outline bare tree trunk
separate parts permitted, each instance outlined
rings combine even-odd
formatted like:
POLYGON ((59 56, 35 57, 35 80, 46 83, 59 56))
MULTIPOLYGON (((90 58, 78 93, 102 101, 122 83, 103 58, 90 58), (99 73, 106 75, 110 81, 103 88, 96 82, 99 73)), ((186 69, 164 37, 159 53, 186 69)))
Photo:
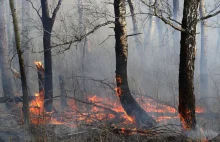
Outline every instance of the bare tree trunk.
MULTIPOLYGON (((150 7, 149 14, 150 12, 149 25, 147 31, 147 33, 145 33, 144 44, 144 48, 147 48, 147 43, 148 41, 152 41, 152 37, 155 30, 155 17, 150 15, 154 13, 153 12, 151 8, 150 7)), ((152 0, 149 0, 149 4, 153 4, 152 0)))
MULTIPOLYGON (((11 97, 15 96, 14 95, 13 87, 11 78, 10 73, 10 68, 9 63, 10 65, 8 58, 8 46, 7 39, 6 28, 5 11, 5 0, 1 0, 0 3, 0 34, 1 32, 0 41, 0 54, 1 52, 0 59, 0 67, 1 71, 2 85, 4 96, 11 97)), ((6 107, 9 109, 13 106, 8 103, 6 103, 6 107)))
POLYGON ((6 2, 5 8, 6 6, 6 17, 7 21, 6 19, 7 23, 6 25, 7 33, 8 38, 7 36, 8 45, 8 49, 10 50, 13 48, 11 47, 13 40, 12 32, 11 28, 12 30, 11 26, 12 28, 11 24, 12 20, 10 9, 10 5, 8 0, 6 0, 5 4, 6 2))
POLYGON ((28 13, 30 9, 28 1, 24 0, 22 0, 22 30, 21 34, 22 34, 21 44, 24 51, 24 56, 26 57, 24 61, 25 65, 26 73, 27 80, 28 80, 29 72, 29 63, 30 59, 29 56, 30 52, 29 54, 28 43, 28 36, 27 21, 26 23, 27 17, 27 11, 28 13))
MULTIPOLYGON (((175 49, 176 53, 179 53, 179 45, 180 41, 179 43, 180 39, 180 36, 179 31, 175 30, 174 30, 173 37, 173 43, 174 51, 175 49)), ((173 16, 175 20, 178 20, 177 17, 178 19, 177 15, 178 17, 179 9, 179 0, 173 0, 173 16)))
POLYGON ((26 79, 24 63, 21 49, 20 44, 20 37, 18 27, 18 23, 17 16, 15 11, 14 2, 13 0, 10 0, 10 6, 12 14, 14 30, 15 35, 16 47, 17 52, 19 61, 20 71, 21 80, 22 84, 23 100, 23 107, 24 121, 27 126, 29 123, 29 106, 28 93, 28 89, 26 79))
MULTIPOLYGON (((78 6, 79 22, 79 28, 80 36, 81 36, 86 33, 84 31, 83 28, 84 30, 83 21, 84 19, 83 14, 84 4, 84 0, 78 0, 78 6)), ((82 90, 85 91, 85 85, 84 81, 85 83, 84 76, 85 68, 84 64, 85 52, 85 45, 84 47, 81 43, 79 48, 81 61, 82 75, 83 77, 82 82, 83 80, 82 85, 82 90)))
MULTIPOLYGON (((203 98, 208 96, 208 79, 207 62, 207 52, 206 54, 207 50, 207 30, 206 25, 207 27, 207 22, 208 21, 205 20, 201 21, 201 48, 200 65, 200 89, 201 97, 203 98)), ((206 1, 202 0, 200 2, 200 17, 204 17, 205 15, 205 2, 206 1)), ((208 104, 206 100, 205 103, 204 101, 206 107, 208 107, 208 104)))
MULTIPOLYGON (((139 33, 138 26, 137 18, 136 18, 135 14, 134 5, 134 1, 132 0, 128 0, 129 8, 130 8, 130 12, 132 17, 133 29, 133 33, 135 34, 139 33)), ((135 35, 134 37, 136 45, 136 48, 140 48, 141 46, 141 37, 139 35, 135 35)))
POLYGON ((44 31, 43 34, 43 39, 44 53, 44 57, 45 75, 45 88, 44 86, 45 92, 45 102, 44 107, 47 112, 51 112, 52 111, 53 97, 53 82, 52 65, 51 46, 51 33, 53 28, 54 22, 56 18, 56 15, 60 7, 62 0, 59 0, 57 5, 53 12, 52 17, 50 17, 49 13, 48 0, 41 0, 42 14, 42 23, 44 31))
POLYGON ((185 32, 181 32, 181 43, 180 56, 179 77, 179 112, 183 126, 184 129, 187 130, 195 129, 196 124, 195 111, 195 104, 194 83, 194 68, 195 64, 196 46, 196 34, 197 16, 197 12, 199 1, 197 0, 184 0, 184 6, 182 24, 182 28, 186 30, 185 32))
POLYGON ((179 11, 179 0, 173 0, 173 16, 175 20, 177 20, 177 16, 179 11))
POLYGON ((59 77, 60 90, 61 96, 61 108, 63 112, 67 106, 67 99, 65 89, 65 83, 64 78, 61 74, 59 77))
POLYGON ((141 108, 141 107, 135 100, 132 96, 130 91, 129 88, 127 78, 127 68, 128 48, 127 38, 126 27, 126 23, 125 14, 126 16, 125 0, 114 0, 115 23, 115 30, 114 28, 115 33, 116 45, 115 44, 116 60, 116 83, 117 85, 116 92, 119 98, 123 108, 129 117, 130 116, 135 121, 138 127, 148 127, 146 128, 152 127, 156 121, 150 116, 147 114, 145 110, 141 108))

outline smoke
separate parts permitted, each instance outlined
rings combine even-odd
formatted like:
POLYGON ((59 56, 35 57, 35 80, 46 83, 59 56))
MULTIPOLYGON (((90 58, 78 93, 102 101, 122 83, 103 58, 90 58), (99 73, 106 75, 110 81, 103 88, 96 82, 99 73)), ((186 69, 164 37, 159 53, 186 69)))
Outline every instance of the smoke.
MULTIPOLYGON (((149 23, 153 22, 156 25, 159 20, 149 21, 148 16, 137 15, 139 30, 140 28, 142 39, 147 39, 146 41, 142 40, 142 45, 146 45, 140 52, 140 48, 136 48, 135 40, 132 36, 128 38, 129 55, 128 62, 128 71, 129 85, 134 96, 143 95, 149 96, 156 100, 168 103, 178 109, 178 79, 179 57, 179 49, 173 45, 174 41, 180 43, 177 38, 173 37, 173 29, 162 23, 160 30, 157 26, 151 27, 149 23)), ((60 96, 59 75, 64 76, 65 80, 67 95, 74 96, 85 99, 85 94, 94 94, 102 96, 116 96, 111 90, 99 85, 94 80, 104 80, 110 83, 115 83, 115 42, 113 25, 106 25, 88 37, 91 49, 85 48, 86 53, 83 59, 82 49, 84 45, 84 39, 80 42, 72 44, 70 49, 66 50, 68 46, 62 46, 53 48, 53 74, 54 96, 60 96), (93 81, 82 78, 87 77, 93 78, 93 81)), ((200 45, 200 34, 197 35, 197 51, 195 75, 195 92, 197 105, 200 105, 200 99, 206 99, 210 105, 208 110, 219 111, 219 101, 215 99, 219 97, 219 83, 220 76, 218 75, 220 64, 218 55, 219 51, 217 43, 219 32, 214 28, 208 26, 208 40, 207 44, 208 48, 207 53, 208 60, 209 98, 200 98, 199 81, 200 73, 199 69, 200 45)), ((33 95, 38 91, 37 73, 35 68, 34 61, 43 61, 42 28, 40 19, 33 8, 30 8, 29 18, 27 18, 28 22, 29 34, 30 41, 29 48, 31 55, 29 60, 30 68, 29 86, 31 95, 33 95)), ((70 40, 74 37, 79 35, 78 15, 77 0, 73 1, 63 1, 61 10, 59 12, 53 33, 53 43, 62 43, 70 40)), ((88 31, 92 30, 95 26, 107 20, 114 20, 113 5, 104 3, 104 1, 100 0, 91 3, 91 0, 85 0, 85 7, 84 15, 87 19, 88 31)), ((128 35, 133 33, 132 18, 128 16, 127 21, 127 31, 128 35)), ((209 134, 213 137, 217 134, 209 128, 204 130, 205 136, 209 134)), ((178 20, 182 19, 181 18, 182 11, 179 11, 178 20)), ((196 137, 198 132, 193 132, 191 137, 196 137)), ((39 2, 34 2, 34 6, 39 7, 39 2)), ((197 25, 198 33, 200 32, 200 24, 197 25)), ((147 11, 147 8, 142 5, 142 9, 147 11)), ((180 8, 184 6, 181 0, 180 8)), ((215 130, 219 129, 213 126, 215 130)), ((212 24, 211 20, 208 24, 212 24)), ((128 8, 126 13, 129 13, 128 8)), ((50 0, 52 6, 54 6, 50 0)))

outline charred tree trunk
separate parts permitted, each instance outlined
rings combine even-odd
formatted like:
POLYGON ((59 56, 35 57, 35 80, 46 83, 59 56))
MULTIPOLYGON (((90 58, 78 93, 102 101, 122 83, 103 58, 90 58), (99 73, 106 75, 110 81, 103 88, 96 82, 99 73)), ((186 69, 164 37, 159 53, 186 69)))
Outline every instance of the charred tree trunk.
POLYGON ((37 66, 38 80, 39 90, 39 94, 40 98, 44 98, 44 94, 45 94, 44 88, 45 84, 43 83, 45 83, 44 76, 44 72, 45 72, 44 68, 41 63, 42 62, 35 62, 36 68, 37 66))
MULTIPOLYGON (((207 22, 208 21, 205 20, 201 21, 201 47, 200 64, 200 89, 201 97, 203 98, 208 96, 208 79, 207 62, 207 52, 206 54, 207 48, 207 32, 206 25, 207 27, 207 22)), ((200 17, 204 17, 205 15, 205 2, 206 1, 202 0, 200 2, 200 17)), ((205 102, 204 102, 206 107, 208 107, 208 105, 207 101, 205 102)))
POLYGON ((61 96, 61 109, 64 111, 67 106, 67 99, 65 89, 65 83, 64 78, 61 74, 59 77, 60 90, 61 96))
MULTIPOLYGON (((15 96, 14 95, 12 82, 10 72, 9 70, 10 68, 8 60, 8 46, 7 39, 6 28, 5 11, 5 4, 4 6, 5 0, 1 0, 0 3, 0 34, 1 32, 0 41, 0 54, 1 52, 0 59, 0 67, 1 71, 2 85, 4 96, 11 97, 15 96)), ((13 106, 7 103, 6 102, 6 107, 9 109, 13 106)))
POLYGON ((41 0, 42 14, 42 18, 41 18, 44 31, 43 33, 43 37, 44 55, 44 59, 45 77, 45 88, 44 86, 45 92, 45 102, 44 107, 47 112, 51 112, 52 111, 53 97, 53 82, 52 65, 51 46, 51 33, 53 28, 54 22, 56 18, 56 15, 60 7, 62 0, 59 0, 57 5, 53 12, 52 17, 52 19, 49 14, 48 0, 41 0))
POLYGON ((123 108, 127 114, 128 115, 135 121, 138 127, 145 127, 150 128, 148 127, 153 127, 155 123, 155 120, 150 116, 149 116, 145 110, 141 108, 141 107, 135 100, 132 96, 130 91, 129 89, 127 77, 127 68, 128 48, 127 38, 126 27, 126 23, 125 14, 126 16, 125 0, 114 0, 115 23, 115 29, 114 27, 116 43, 115 47, 116 57, 116 81, 117 87, 116 92, 119 98, 123 108))
POLYGON ((195 104, 194 83, 194 68, 195 64, 196 46, 196 34, 197 16, 197 12, 199 1, 197 0, 184 0, 184 6, 182 24, 182 28, 186 30, 185 32, 181 32, 181 43, 180 56, 179 77, 179 112, 183 126, 184 129, 187 130, 195 129, 196 124, 195 111, 195 104))
POLYGON ((22 85, 23 99, 23 107, 24 121, 27 126, 29 123, 29 106, 28 93, 28 89, 26 79, 24 63, 23 57, 20 45, 20 37, 18 28, 18 24, 17 17, 14 6, 14 1, 12 0, 10 0, 10 6, 12 14, 13 23, 15 36, 16 46, 16 48, 18 56, 20 69, 20 73, 22 85))

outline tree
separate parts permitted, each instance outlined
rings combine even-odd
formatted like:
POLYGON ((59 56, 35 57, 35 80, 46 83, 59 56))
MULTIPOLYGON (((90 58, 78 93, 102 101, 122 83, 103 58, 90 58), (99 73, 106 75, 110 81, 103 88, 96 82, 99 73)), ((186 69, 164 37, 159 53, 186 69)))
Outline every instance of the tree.
POLYGON ((30 62, 29 55, 29 50, 27 49, 28 47, 28 37, 27 22, 26 23, 27 17, 27 11, 28 13, 30 9, 28 1, 24 0, 20 1, 22 2, 22 29, 21 34, 22 32, 21 44, 23 48, 25 57, 26 57, 24 61, 26 68, 25 67, 26 71, 26 76, 28 81, 29 69, 29 60, 30 62))
POLYGON ((53 82, 52 63, 51 44, 51 34, 56 17, 58 11, 59 11, 61 4, 62 0, 59 0, 57 5, 52 14, 52 17, 50 17, 49 13, 48 0, 41 0, 42 13, 42 17, 38 14, 40 17, 42 22, 43 28, 43 37, 44 55, 44 59, 45 77, 45 102, 44 106, 46 111, 49 112, 53 111, 52 110, 53 99, 53 82))
MULTIPOLYGON (((201 47, 200 64, 200 89, 201 97, 207 97, 208 93, 208 77, 207 73, 208 75, 207 66, 207 52, 206 54, 207 50, 207 27, 206 29, 207 24, 207 20, 203 20, 202 22, 201 20, 201 47)), ((200 17, 204 17, 205 15, 205 1, 203 0, 201 0, 200 3, 199 9, 200 13, 200 17)), ((205 102, 206 108, 207 106, 207 102, 205 102)))
MULTIPOLYGON (((84 0, 78 0, 78 6, 79 22, 79 32, 80 36, 85 34, 84 29, 83 21, 84 21, 83 13, 84 5, 84 0)), ((85 83, 84 79, 85 69, 84 61, 85 55, 85 46, 86 44, 84 44, 84 47, 82 44, 81 42, 79 50, 80 51, 80 55, 79 57, 81 61, 80 64, 81 62, 82 74, 83 77, 82 82, 82 90, 85 91, 85 83)), ((85 42, 83 43, 85 43, 87 38, 86 39, 87 35, 85 38, 85 42)))
POLYGON ((153 15, 160 19, 166 24, 170 25, 172 27, 176 30, 181 31, 180 52, 179 76, 179 109, 180 119, 185 130, 190 130, 195 129, 196 124, 195 109, 195 105, 194 82, 194 68, 195 64, 196 46, 196 27, 198 22, 202 21, 215 16, 219 14, 220 10, 215 12, 215 10, 211 11, 208 15, 201 17, 198 20, 198 11, 199 1, 197 0, 184 0, 183 12, 183 16, 182 21, 181 23, 176 20, 171 18, 170 15, 163 11, 163 9, 159 9, 153 4, 151 5, 147 3, 143 0, 141 0, 142 3, 153 10, 153 15), (165 18, 165 14, 167 14, 167 18, 165 18))
POLYGON ((10 7, 12 14, 13 23, 14 29, 15 38, 16 48, 18 56, 20 71, 21 81, 22 85, 23 99, 23 109, 24 121, 27 126, 29 123, 29 103, 27 82, 26 79, 25 70, 23 57, 20 44, 20 38, 18 26, 18 22, 16 13, 14 5, 14 0, 10 0, 10 7))
POLYGON ((127 114, 128 115, 135 121, 138 127, 145 127, 150 128, 148 127, 153 127, 155 122, 156 122, 152 117, 147 114, 145 110, 141 108, 141 107, 135 100, 132 96, 128 85, 127 74, 127 70, 128 50, 127 36, 126 29, 126 19, 125 17, 126 15, 125 0, 114 0, 114 4, 115 22, 115 29, 114 27, 116 43, 115 45, 116 61, 116 77, 115 75, 117 85, 116 92, 119 98, 123 108, 127 114))
MULTIPOLYGON (((1 71, 2 83, 3 92, 5 97, 13 97, 14 95, 12 82, 9 70, 10 69, 8 59, 8 46, 6 30, 5 10, 5 0, 0 0, 0 34, 1 32, 0 41, 0 54, 1 52, 0 59, 0 67, 1 71)), ((9 108, 11 108, 11 105, 8 103, 6 103, 6 107, 9 108)))
POLYGON ((174 19, 177 19, 177 17, 179 10, 179 0, 173 0, 173 15, 174 19))
MULTIPOLYGON (((180 37, 179 31, 177 31, 175 30, 173 34, 173 46, 176 51, 178 51, 179 54, 179 41, 180 39, 179 35, 180 37)), ((176 18, 178 18, 179 8, 179 0, 173 0, 173 16, 175 20, 179 20, 176 18)))
MULTIPOLYGON (((132 19, 133 28, 133 32, 134 34, 138 34, 139 32, 138 26, 137 19, 135 15, 134 5, 134 1, 132 0, 128 0, 128 2, 129 6, 132 19)), ((140 43, 141 45, 140 36, 138 35, 136 35, 134 36, 136 44, 136 48, 140 48, 141 47, 140 43)))
POLYGON ((195 111, 195 104, 194 83, 194 75, 196 48, 196 36, 197 14, 197 10, 199 5, 199 1, 197 0, 184 0, 183 16, 182 21, 182 28, 185 29, 185 32, 181 32, 181 42, 180 55, 179 76, 179 112, 184 129, 188 130, 195 129, 196 124, 195 111))

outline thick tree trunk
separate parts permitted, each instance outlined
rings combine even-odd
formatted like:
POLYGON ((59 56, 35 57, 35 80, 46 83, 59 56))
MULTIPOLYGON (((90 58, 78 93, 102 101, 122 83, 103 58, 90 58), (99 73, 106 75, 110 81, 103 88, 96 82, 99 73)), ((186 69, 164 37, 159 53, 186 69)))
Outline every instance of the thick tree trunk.
MULTIPOLYGON (((10 69, 8 58, 8 46, 7 39, 6 28, 5 11, 5 7, 4 2, 6 0, 1 0, 0 3, 0 34, 1 32, 0 41, 0 54, 1 52, 0 59, 0 67, 1 71, 2 85, 4 96, 11 97, 15 96, 14 95, 12 82, 10 73, 9 69, 10 69)), ((7 103, 6 102, 6 107, 9 109, 13 106, 7 103)))
POLYGON ((196 46, 196 32, 197 18, 197 14, 198 4, 199 4, 198 0, 184 0, 184 6, 182 24, 182 28, 186 30, 185 32, 181 32, 181 43, 180 56, 179 77, 179 112, 180 116, 183 126, 184 129, 187 130, 195 129, 196 124, 195 111, 195 104, 194 83, 194 68, 195 64, 196 46))
POLYGON ((20 44, 20 37, 18 27, 18 23, 17 16, 15 11, 14 2, 13 0, 10 0, 10 6, 12 14, 14 30, 15 35, 16 47, 17 52, 19 61, 20 71, 21 80, 22 84, 23 100, 23 107, 24 121, 27 126, 29 123, 29 106, 28 93, 28 89, 26 79, 25 71, 24 62, 21 49, 20 44))
MULTIPOLYGON (((200 89, 201 97, 203 98, 208 96, 208 78, 207 61, 207 52, 206 54, 207 48, 207 30, 206 25, 207 27, 207 22, 208 21, 205 20, 201 21, 201 48, 200 65, 200 89)), ((206 1, 202 0, 200 2, 200 17, 204 17, 205 15, 205 2, 206 1)), ((204 102, 206 107, 208 107, 208 102, 206 101, 204 102)))
POLYGON ((127 114, 128 115, 135 121, 138 127, 145 127, 149 128, 154 126, 155 121, 152 117, 147 114, 145 110, 141 108, 141 107, 135 100, 132 96, 130 91, 129 88, 127 78, 127 71, 128 45, 127 40, 126 25, 126 21, 125 17, 126 13, 125 6, 125 0, 114 0, 115 23, 115 30, 114 28, 115 33, 116 45, 115 44, 116 60, 116 81, 117 85, 116 92, 119 98, 123 108, 127 114))
POLYGON ((50 18, 49 12, 48 1, 46 0, 41 0, 42 14, 42 23, 44 31, 43 37, 44 55, 45 81, 45 88, 44 86, 45 92, 45 97, 44 95, 45 102, 44 107, 47 112, 51 112, 52 111, 53 97, 53 81, 52 66, 51 41, 51 34, 55 19, 56 19, 56 15, 60 7, 62 0, 59 0, 57 5, 52 14, 52 18, 50 18))
MULTIPOLYGON (((47 112, 51 112, 52 111, 53 99, 52 100, 53 96, 53 81, 52 64, 52 56, 50 46, 51 48, 51 35, 45 31, 44 34, 43 38, 44 52, 44 58, 45 74, 45 98, 44 96, 45 100, 45 109, 47 112)), ((51 31, 50 32, 51 34, 51 31)))

